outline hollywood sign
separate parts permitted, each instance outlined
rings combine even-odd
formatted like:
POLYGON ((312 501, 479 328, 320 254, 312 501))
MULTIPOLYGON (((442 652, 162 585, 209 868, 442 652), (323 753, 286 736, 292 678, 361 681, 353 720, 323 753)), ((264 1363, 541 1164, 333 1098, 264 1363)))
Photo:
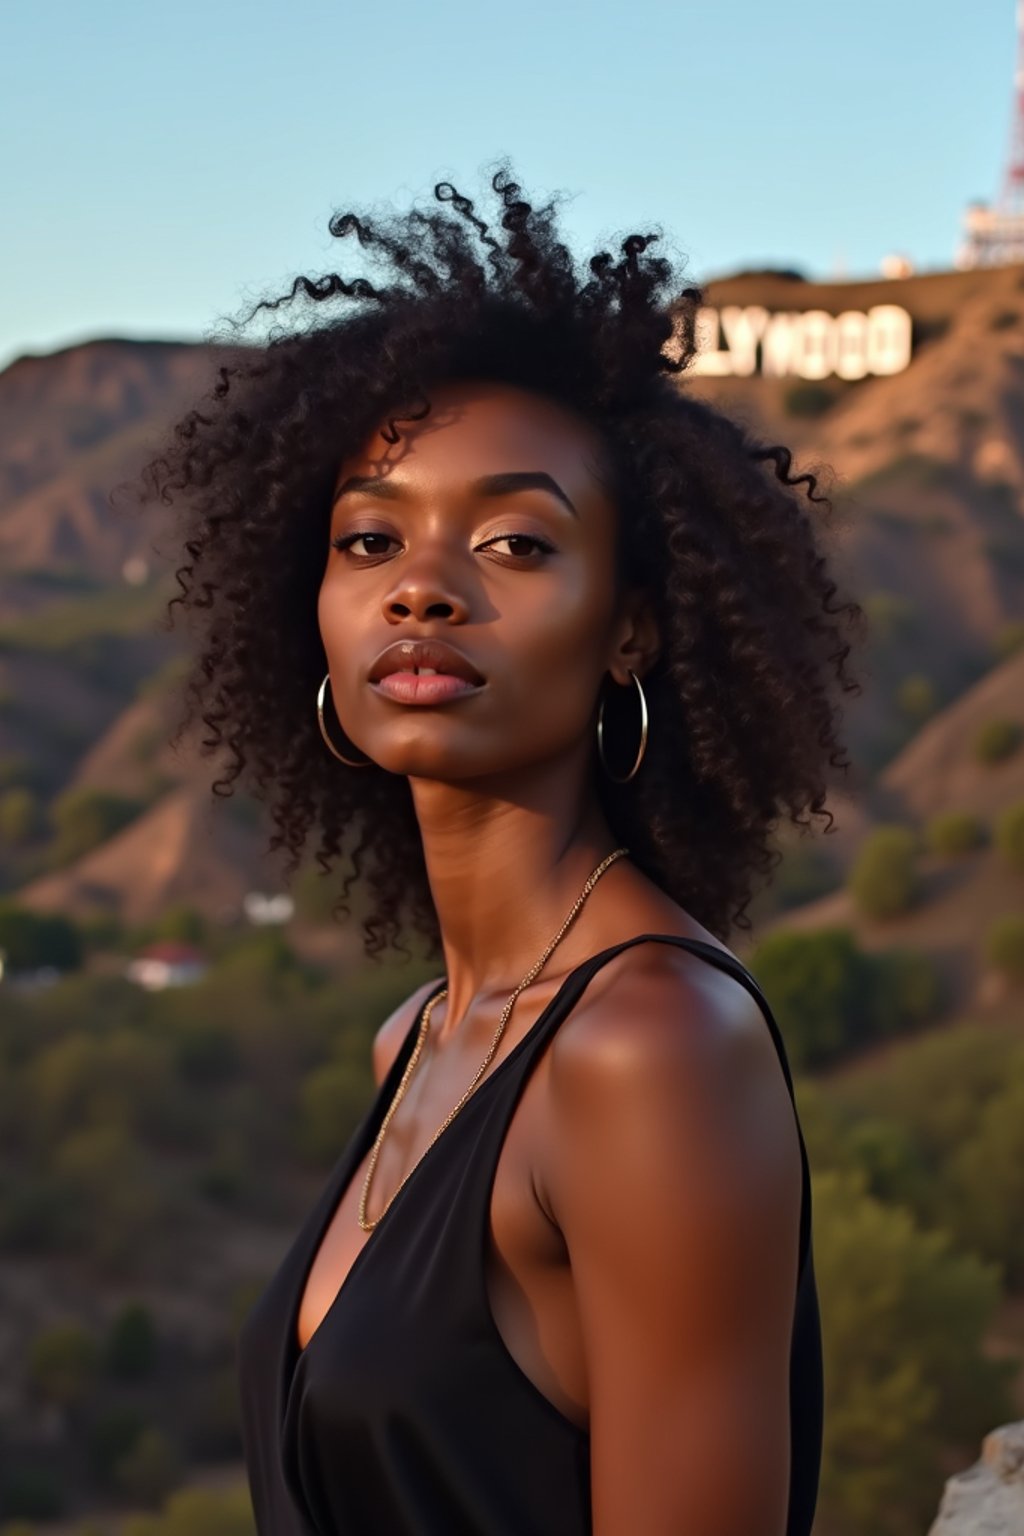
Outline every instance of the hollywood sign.
POLYGON ((910 314, 900 306, 883 303, 863 312, 849 310, 834 316, 822 310, 772 313, 760 306, 701 307, 696 320, 697 353, 690 370, 696 374, 748 376, 758 373, 771 376, 795 375, 807 380, 820 380, 834 374, 845 380, 899 373, 909 365, 912 348, 912 322, 910 314))

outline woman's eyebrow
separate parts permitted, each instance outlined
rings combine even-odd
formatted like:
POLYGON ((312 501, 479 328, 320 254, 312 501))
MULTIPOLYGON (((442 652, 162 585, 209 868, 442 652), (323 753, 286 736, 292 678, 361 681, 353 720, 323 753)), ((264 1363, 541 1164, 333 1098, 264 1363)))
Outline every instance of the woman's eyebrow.
POLYGON ((572 515, 578 517, 578 511, 568 496, 549 473, 538 471, 521 471, 500 473, 485 476, 473 483, 472 489, 476 494, 498 496, 513 494, 521 490, 538 489, 553 495, 569 510, 572 515))
MULTIPOLYGON (((549 473, 540 471, 511 471, 484 476, 471 483, 469 489, 473 494, 481 496, 504 496, 531 489, 542 490, 552 495, 566 507, 572 515, 578 517, 577 509, 565 492, 549 473)), ((384 477, 354 475, 346 478, 335 493, 334 504, 346 494, 359 493, 385 500, 397 500, 402 498, 404 493, 400 485, 384 477)))

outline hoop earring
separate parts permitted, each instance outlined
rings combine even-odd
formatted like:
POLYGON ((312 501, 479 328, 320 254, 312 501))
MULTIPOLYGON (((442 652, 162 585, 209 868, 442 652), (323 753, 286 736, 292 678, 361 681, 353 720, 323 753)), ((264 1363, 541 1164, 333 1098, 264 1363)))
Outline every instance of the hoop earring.
POLYGON ((624 776, 618 776, 611 772, 604 753, 604 737, 603 728, 605 699, 602 695, 597 720, 597 735, 598 753, 603 767, 608 777, 615 783, 626 783, 635 776, 643 760, 647 748, 649 718, 646 698, 639 678, 631 669, 627 669, 639 693, 641 721, 641 731, 639 744, 634 762, 629 772, 624 776))
POLYGON ((372 766, 372 760, 354 761, 343 756, 331 742, 325 722, 324 713, 325 697, 329 676, 329 672, 325 676, 318 690, 316 706, 319 729, 325 743, 333 755, 349 767, 360 768, 372 766))

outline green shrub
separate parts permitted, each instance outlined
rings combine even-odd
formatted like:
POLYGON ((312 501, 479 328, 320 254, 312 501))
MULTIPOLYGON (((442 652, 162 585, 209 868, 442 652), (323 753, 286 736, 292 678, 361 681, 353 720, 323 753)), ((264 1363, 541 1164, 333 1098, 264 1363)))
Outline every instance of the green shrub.
POLYGON ((873 1041, 916 1028, 937 1015, 944 1000, 939 974, 930 958, 905 948, 869 955, 860 950, 850 929, 834 927, 805 932, 780 929, 764 938, 750 957, 750 967, 769 999, 783 1035, 791 1065, 798 1072, 820 1068, 852 1054, 873 1041))
POLYGON ((921 723, 930 717, 936 710, 938 703, 935 687, 931 680, 922 674, 913 674, 903 680, 897 691, 897 704, 903 715, 914 723, 921 723))
POLYGON ((1024 1204, 1024 1073, 1020 1073, 989 1100, 978 1116, 972 1135, 951 1158, 948 1186, 952 1197, 950 1203, 958 1239, 1003 1268, 1008 1286, 1016 1292, 1024 1282, 1024 1222, 1020 1219, 1024 1204))
POLYGON ((45 823, 38 797, 32 790, 26 787, 15 787, 5 791, 0 797, 0 848, 17 849, 23 848, 37 836, 45 823))
POLYGON ((912 636, 918 625, 919 615, 916 605, 903 594, 882 589, 866 593, 862 601, 872 642, 883 647, 912 636))
POLYGON ((813 419, 819 418, 830 410, 836 399, 835 391, 824 384, 812 381, 805 381, 791 385, 785 392, 783 399, 785 412, 791 417, 813 419))
POLYGON ((57 868, 75 861, 111 837, 135 817, 142 807, 136 800, 104 791, 88 788, 74 788, 64 792, 52 805, 50 814, 55 833, 52 860, 57 868))
POLYGON ((52 1148, 62 1136, 92 1129, 148 1132, 162 1102, 170 1096, 173 1080, 168 1070, 170 1056, 166 1043, 123 1026, 97 1038, 82 1031, 68 1034, 39 1050, 26 1073, 25 1090, 32 1112, 39 1143, 52 1148))
POLYGON ((1011 621, 998 632, 994 645, 994 651, 997 658, 1004 659, 1019 652, 1024 646, 1024 621, 1011 621))
POLYGON ((320 1166, 328 1166, 336 1159, 342 1147, 365 1112, 373 1091, 372 1075, 368 1067, 361 1072, 346 1062, 329 1062, 309 1073, 302 1084, 298 1114, 298 1139, 300 1152, 306 1159, 320 1166))
MULTIPOLYGON (((1014 1084, 1024 1083, 1024 1042, 971 1023, 923 1034, 916 1040, 901 1043, 863 1071, 821 1084, 811 1102, 817 1113, 818 1154, 826 1167, 846 1167, 852 1161, 863 1167, 871 1180, 873 1192, 910 1207, 923 1225, 947 1229, 959 1247, 975 1246, 975 1218, 964 1221, 974 1206, 981 1212, 994 1200, 1006 1213, 1004 1246, 985 1251, 1005 1264, 1011 1261, 1018 1224, 1009 1219, 1007 1198, 999 1194, 1001 1171, 985 1171, 985 1158, 977 1154, 969 1169, 981 1182, 970 1188, 968 1176, 953 1174, 954 1160, 978 1135, 990 1107, 1014 1084), (890 1141, 885 1167, 872 1153, 870 1133, 865 1144, 859 1144, 859 1130, 865 1121, 899 1127, 905 1145, 901 1156, 890 1141)), ((1006 1169, 1006 1179, 1012 1183, 1014 1170, 1006 1169)))
POLYGON ((1000 854, 1017 873, 1024 874, 1024 801, 1019 801, 1006 808, 997 819, 994 828, 994 842, 1000 854))
POLYGON ((833 857, 823 848, 804 838, 786 845, 769 891, 777 909, 786 910, 805 904, 837 889, 841 884, 841 875, 833 857))
POLYGON ((949 1449, 974 1442, 1010 1413, 1009 1384, 1017 1363, 986 1358, 983 1343, 1000 1297, 998 1271, 973 1256, 954 1253, 944 1232, 922 1232, 905 1209, 887 1207, 868 1194, 862 1175, 829 1172, 815 1179, 815 1267, 821 1302, 826 1402, 819 1514, 828 1530, 898 1536, 925 1528, 933 1513, 949 1449))
POLYGON ((841 1154, 831 1165, 842 1170, 856 1169, 863 1172, 869 1193, 893 1206, 905 1205, 916 1211, 922 1203, 925 1183, 932 1177, 910 1128, 893 1120, 870 1115, 847 1124, 843 1136, 841 1154))
POLYGON ((156 1507, 163 1501, 180 1480, 182 1469, 181 1459, 174 1444, 163 1430, 155 1426, 149 1426, 140 1432, 127 1452, 117 1460, 113 1470, 113 1479, 119 1489, 134 1501, 149 1507, 156 1507))
POLYGON ((128 1303, 120 1309, 111 1322, 104 1345, 104 1365, 109 1374, 119 1379, 136 1380, 151 1377, 156 1367, 158 1355, 158 1340, 152 1313, 142 1303, 128 1303))
POLYGON ((203 946, 207 940, 209 924, 203 914, 193 907, 186 905, 178 905, 165 910, 150 929, 153 940, 170 940, 197 946, 203 946))
POLYGON ((130 1519, 124 1525, 122 1536, 257 1536, 248 1489, 243 1486, 227 1492, 216 1492, 199 1489, 189 1489, 173 1494, 161 1514, 130 1519))
POLYGON ((40 914, 9 901, 0 903, 0 954, 6 967, 13 971, 30 970, 50 966, 62 971, 74 969, 81 963, 81 944, 75 927, 67 918, 57 914, 40 914))
POLYGON ((950 811, 937 815, 928 822, 924 834, 927 847, 934 853, 947 858, 962 856, 983 845, 986 839, 985 827, 981 819, 972 813, 960 811, 950 811))
POLYGON ((60 1473, 54 1468, 31 1464, 12 1467, 6 1474, 0 1487, 0 1508, 6 1516, 32 1520, 44 1520, 55 1519, 63 1513, 65 1505, 65 1493, 60 1473))
POLYGON ((141 1413, 132 1406, 122 1404, 102 1410, 89 1428, 87 1438, 87 1449, 93 1472, 100 1481, 108 1485, 116 1484, 116 1467, 130 1452, 148 1426, 141 1413))
POLYGON ((868 994, 865 1000, 865 1009, 873 1038, 884 1038, 911 1031, 932 1020, 940 1013, 945 999, 940 973, 929 956, 907 948, 894 948, 870 956, 868 994))
POLYGON ((869 918, 883 920, 899 915, 911 908, 919 897, 920 883, 917 865, 917 838, 910 828, 898 825, 885 825, 877 828, 867 836, 848 876, 848 889, 859 911, 869 918))
POLYGON ((1024 980, 1024 915, 1011 913, 998 918, 988 930, 985 943, 985 955, 989 964, 1013 981, 1024 980))
POLYGON ((770 1002, 780 1026, 794 1071, 820 1067, 842 1055, 848 1048, 864 986, 865 964, 850 930, 834 927, 807 933, 781 929, 763 939, 750 958, 750 966, 770 1002))
POLYGON ((97 913, 89 916, 83 916, 77 920, 77 928, 82 946, 87 953, 116 951, 123 952, 123 925, 119 918, 111 913, 97 913))
POLYGON ((240 1068, 241 1056, 237 1039, 224 1024, 202 1017, 196 1017, 181 1025, 173 1040, 173 1050, 176 1068, 183 1080, 194 1085, 226 1083, 236 1076, 240 1068))
POLYGON ((97 1343, 92 1334, 78 1323, 70 1321, 51 1325, 35 1336, 30 1345, 28 1356, 28 1376, 32 1389, 39 1397, 62 1408, 68 1408, 82 1401, 91 1389, 97 1370, 99 1355, 97 1343))
POLYGON ((914 342, 920 345, 940 339, 948 333, 952 322, 950 316, 914 317, 913 328, 914 342))
POLYGON ((993 765, 1007 759, 1015 753, 1024 734, 1019 723, 1015 720, 1003 719, 994 719, 986 722, 976 733, 973 744, 975 759, 987 765, 993 765))
POLYGON ((68 1246, 80 1220, 79 1208, 73 1192, 49 1173, 36 1173, 14 1178, 0 1189, 0 1248, 6 1251, 40 1253, 59 1251, 68 1246))
POLYGON ((0 754, 0 789, 4 790, 16 786, 39 789, 38 769, 30 757, 14 754, 0 754))

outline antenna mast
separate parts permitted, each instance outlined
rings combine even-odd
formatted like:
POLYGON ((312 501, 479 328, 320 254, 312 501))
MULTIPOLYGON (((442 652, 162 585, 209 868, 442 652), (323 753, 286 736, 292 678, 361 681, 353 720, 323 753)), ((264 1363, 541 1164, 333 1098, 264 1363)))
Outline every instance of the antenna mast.
POLYGON ((961 268, 1000 265, 1024 261, 1024 0, 1016 0, 1017 57, 1014 78, 1013 114, 1009 150, 1000 197, 994 207, 981 201, 970 204, 965 214, 963 239, 955 264, 961 268))

